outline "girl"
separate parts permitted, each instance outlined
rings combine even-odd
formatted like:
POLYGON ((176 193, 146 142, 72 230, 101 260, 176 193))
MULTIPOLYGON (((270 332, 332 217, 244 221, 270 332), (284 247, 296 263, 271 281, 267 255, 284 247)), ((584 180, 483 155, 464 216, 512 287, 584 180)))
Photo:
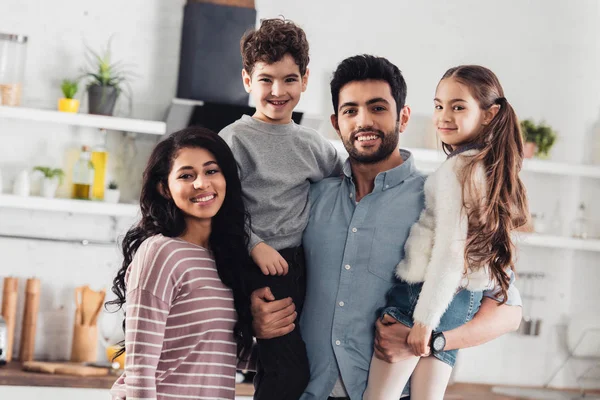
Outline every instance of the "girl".
POLYGON ((243 270, 248 268, 249 257, 246 251, 248 240, 245 227, 247 215, 243 204, 236 163, 228 146, 219 136, 204 128, 189 128, 173 134, 156 146, 151 155, 144 173, 140 203, 142 220, 127 232, 122 245, 124 261, 114 281, 113 291, 118 297, 110 303, 121 307, 126 303, 125 330, 126 369, 110 391, 114 399, 137 398, 213 398, 234 399, 235 387, 236 358, 251 347, 252 339, 248 295, 242 284, 243 270))
POLYGON ((411 329, 407 342, 416 356, 392 365, 373 357, 365 399, 398 399, 411 375, 411 396, 413 400, 442 399, 454 365, 457 351, 443 351, 444 341, 443 332, 466 323, 478 310, 483 290, 499 285, 505 303, 510 279, 507 271, 514 269, 513 260, 514 249, 510 232, 526 223, 529 214, 524 186, 518 175, 522 165, 523 147, 517 116, 504 96, 503 89, 494 73, 482 66, 467 65, 448 69, 436 88, 433 121, 448 158, 425 182, 425 208, 418 221, 412 228, 405 246, 405 257, 397 267, 396 274, 399 280, 387 295, 387 306, 383 311, 411 329))

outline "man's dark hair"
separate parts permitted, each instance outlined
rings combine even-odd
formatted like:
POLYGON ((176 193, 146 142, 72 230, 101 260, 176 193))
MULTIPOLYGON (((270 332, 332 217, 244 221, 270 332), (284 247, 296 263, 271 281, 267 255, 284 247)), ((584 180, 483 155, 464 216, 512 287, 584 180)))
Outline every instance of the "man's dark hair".
POLYGON ((241 39, 240 44, 243 66, 247 73, 251 75, 257 62, 263 62, 272 64, 281 60, 288 53, 292 56, 299 68, 301 76, 305 75, 309 61, 309 45, 304 31, 298 26, 291 21, 283 18, 274 18, 272 19, 263 19, 259 28, 255 30, 248 31, 241 39))
POLYGON ((347 58, 340 63, 334 73, 330 83, 333 106, 335 115, 337 116, 339 103, 339 93, 342 87, 347 84, 354 81, 375 80, 387 81, 391 89, 391 93, 396 102, 398 114, 399 115, 405 104, 407 89, 406 83, 400 70, 386 58, 364 54, 347 58))

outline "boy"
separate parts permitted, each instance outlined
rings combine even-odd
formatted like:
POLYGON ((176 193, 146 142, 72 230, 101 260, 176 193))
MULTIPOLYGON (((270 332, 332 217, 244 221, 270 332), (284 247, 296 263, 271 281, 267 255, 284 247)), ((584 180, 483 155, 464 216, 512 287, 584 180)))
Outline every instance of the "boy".
MULTIPOLYGON (((289 20, 277 18, 262 20, 259 29, 246 33, 241 40, 243 67, 242 76, 245 89, 252 97, 256 105, 256 112, 252 117, 245 115, 239 120, 224 128, 220 134, 230 146, 238 162, 244 199, 251 217, 252 229, 250 236, 249 250, 255 265, 249 273, 249 290, 269 286, 275 299, 290 297, 294 300, 297 311, 301 312, 305 291, 305 275, 304 254, 301 245, 303 231, 308 222, 309 206, 308 198, 310 183, 341 173, 342 160, 333 145, 315 131, 295 124, 292 120, 292 113, 307 85, 308 77, 309 47, 304 31, 289 20)), ((259 366, 255 382, 255 399, 298 399, 308 383, 309 369, 305 346, 297 326, 290 334, 270 340, 258 340, 259 366)))

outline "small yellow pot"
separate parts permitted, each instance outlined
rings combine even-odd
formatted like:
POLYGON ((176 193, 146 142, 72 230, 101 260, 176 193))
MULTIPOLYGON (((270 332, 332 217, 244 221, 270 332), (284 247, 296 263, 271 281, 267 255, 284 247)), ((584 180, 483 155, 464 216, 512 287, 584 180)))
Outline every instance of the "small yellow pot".
POLYGON ((77 113, 79 108, 80 103, 78 99, 74 99, 60 98, 58 104, 58 110, 62 112, 77 113))

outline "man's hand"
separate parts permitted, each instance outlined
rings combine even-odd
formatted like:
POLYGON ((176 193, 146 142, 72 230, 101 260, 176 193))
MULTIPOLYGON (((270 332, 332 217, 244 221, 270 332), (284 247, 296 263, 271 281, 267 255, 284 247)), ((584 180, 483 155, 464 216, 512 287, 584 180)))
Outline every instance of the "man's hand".
POLYGON ((261 242, 254 247, 251 251, 251 256, 254 261, 259 267, 264 275, 286 275, 288 272, 288 262, 280 255, 278 251, 265 243, 261 242))
POLYGON ((432 329, 426 326, 419 323, 415 323, 408 336, 407 340, 408 344, 412 349, 414 355, 420 357, 428 356, 430 352, 429 344, 432 332, 432 329))
POLYGON ((297 316, 295 310, 295 306, 291 298, 276 300, 271 291, 267 286, 256 290, 250 295, 251 303, 251 311, 253 318, 253 328, 255 337, 261 339, 269 339, 285 335, 293 331, 295 327, 294 322, 297 316))
POLYGON ((380 319, 378 318, 376 322, 375 343, 375 356, 380 359, 389 363, 397 362, 409 358, 413 355, 412 349, 407 345, 407 339, 410 329, 390 316, 386 314, 380 319))

